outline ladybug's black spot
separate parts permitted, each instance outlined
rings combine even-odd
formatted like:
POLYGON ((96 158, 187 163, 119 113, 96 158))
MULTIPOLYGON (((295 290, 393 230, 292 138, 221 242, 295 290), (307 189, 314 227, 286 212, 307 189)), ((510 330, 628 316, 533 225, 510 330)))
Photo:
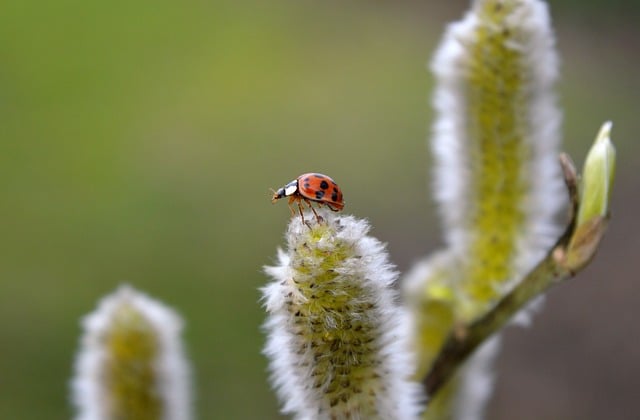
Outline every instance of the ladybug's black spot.
POLYGON ((308 183, 310 181, 310 177, 306 176, 308 177, 305 177, 303 181, 306 183, 308 183))
POLYGON ((315 194, 316 199, 320 200, 321 199, 324 197, 325 193, 324 191, 320 190, 318 191, 316 191, 315 194))
POLYGON ((324 175, 320 174, 314 174, 313 176, 320 179, 325 179, 326 177, 324 175))
POLYGON ((338 200, 338 194, 337 190, 334 189, 333 194, 332 192, 331 200, 335 202, 339 201, 338 200))
POLYGON ((326 180, 322 180, 320 184, 321 189, 325 190, 328 189, 329 185, 327 181, 326 180))
POLYGON ((310 184, 307 182, 304 183, 304 188, 307 189, 311 188, 310 187, 310 184))

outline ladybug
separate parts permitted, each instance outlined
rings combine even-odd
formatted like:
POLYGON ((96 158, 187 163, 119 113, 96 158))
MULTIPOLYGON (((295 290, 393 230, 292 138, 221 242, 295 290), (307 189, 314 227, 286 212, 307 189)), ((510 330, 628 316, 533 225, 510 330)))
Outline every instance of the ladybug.
POLYGON ((321 205, 325 205, 331 210, 336 212, 341 211, 344 207, 343 195, 341 190, 337 184, 328 176, 318 173, 305 173, 295 179, 276 191, 273 191, 272 202, 273 203, 282 198, 289 197, 289 206, 293 216, 295 212, 291 205, 296 202, 304 224, 304 219, 302 201, 313 211, 317 221, 322 220, 312 205, 312 201, 321 205))

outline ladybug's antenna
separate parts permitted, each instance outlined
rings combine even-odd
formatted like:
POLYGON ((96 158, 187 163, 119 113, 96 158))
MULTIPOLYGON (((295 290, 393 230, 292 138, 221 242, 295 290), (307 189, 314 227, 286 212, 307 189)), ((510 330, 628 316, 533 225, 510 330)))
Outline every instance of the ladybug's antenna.
POLYGON ((277 200, 281 198, 278 193, 277 191, 272 188, 269 188, 272 194, 272 204, 274 204, 277 200))

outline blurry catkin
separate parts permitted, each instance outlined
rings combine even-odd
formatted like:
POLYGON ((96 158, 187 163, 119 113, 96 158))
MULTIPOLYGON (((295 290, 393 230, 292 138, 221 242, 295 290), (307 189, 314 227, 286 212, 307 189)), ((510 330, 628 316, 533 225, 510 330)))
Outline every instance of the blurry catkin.
MULTIPOLYGON (((553 90, 558 70, 554 38, 546 3, 540 0, 475 0, 463 19, 449 26, 432 62, 437 84, 433 100, 436 116, 431 144, 435 158, 435 194, 439 203, 447 247, 436 256, 416 267, 406 278, 407 292, 412 298, 414 314, 417 318, 416 346, 420 359, 418 377, 423 377, 448 334, 459 325, 467 324, 485 313, 539 261, 554 242, 559 231, 555 216, 566 201, 558 159, 559 127, 561 118, 553 90)), ((498 348, 494 341, 472 357, 458 376, 437 397, 450 400, 431 402, 443 411, 427 418, 482 419, 482 407, 491 384, 487 368, 498 348)))
POLYGON ((419 389, 410 379, 414 362, 408 348, 406 314, 399 305, 394 285, 397 275, 390 263, 383 244, 368 234, 368 223, 350 216, 339 216, 326 212, 320 212, 324 220, 318 224, 310 213, 307 227, 298 216, 293 218, 287 230, 287 251, 279 250, 278 264, 264 269, 273 281, 262 289, 268 316, 265 325, 268 337, 264 352, 270 359, 271 378, 283 404, 282 412, 292 414, 298 419, 414 419, 419 413, 419 389))
POLYGON ((76 410, 76 420, 187 420, 191 418, 191 408, 188 364, 184 356, 180 336, 182 322, 178 315, 168 307, 129 287, 121 287, 113 294, 103 298, 97 309, 83 320, 84 333, 75 366, 75 376, 72 382, 73 400, 76 410))
POLYGON ((455 282, 459 297, 459 313, 466 321, 479 316, 539 261, 554 242, 559 231, 555 216, 566 201, 558 156, 560 114, 553 89, 558 70, 554 38, 546 3, 539 0, 476 0, 465 18, 449 27, 431 65, 438 82, 433 102, 437 113, 432 145, 437 164, 435 171, 435 190, 440 206, 448 246, 458 257, 458 275, 455 282))

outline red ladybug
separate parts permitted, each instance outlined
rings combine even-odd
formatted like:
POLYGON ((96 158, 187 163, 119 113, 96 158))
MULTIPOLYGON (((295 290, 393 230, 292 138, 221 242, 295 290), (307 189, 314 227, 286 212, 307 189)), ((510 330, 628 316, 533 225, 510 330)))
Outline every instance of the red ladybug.
POLYGON ((303 209, 302 202, 306 203, 316 216, 316 220, 320 221, 321 217, 316 212, 311 202, 319 203, 319 205, 325 205, 332 211, 341 211, 344 207, 343 195, 338 185, 329 177, 325 175, 317 173, 306 173, 301 175, 296 179, 288 183, 283 187, 274 192, 272 199, 273 203, 282 198, 289 197, 288 203, 293 215, 295 212, 291 206, 295 202, 297 203, 299 212, 304 223, 303 209))

